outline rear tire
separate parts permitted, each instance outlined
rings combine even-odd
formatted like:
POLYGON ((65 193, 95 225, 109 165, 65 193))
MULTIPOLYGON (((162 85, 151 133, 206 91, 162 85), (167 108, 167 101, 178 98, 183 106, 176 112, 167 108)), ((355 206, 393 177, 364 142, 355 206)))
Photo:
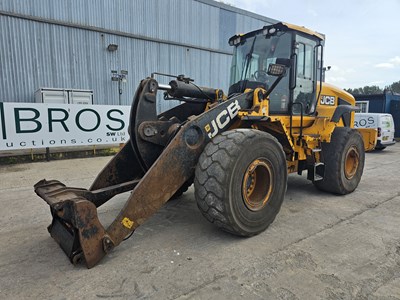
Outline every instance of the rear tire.
POLYGON ((329 143, 322 143, 322 159, 325 164, 325 172, 323 180, 315 181, 314 184, 320 190, 337 194, 344 195, 353 192, 357 187, 361 179, 364 167, 365 155, 363 140, 359 132, 354 129, 346 127, 336 127, 332 135, 331 142, 329 143))
POLYGON ((249 129, 237 129, 225 132, 213 139, 206 147, 200 157, 195 173, 194 187, 197 204, 205 218, 224 230, 240 236, 250 236, 255 235, 263 231, 272 223, 280 209, 286 191, 287 181, 287 170, 286 159, 282 147, 272 135, 261 131, 249 129))

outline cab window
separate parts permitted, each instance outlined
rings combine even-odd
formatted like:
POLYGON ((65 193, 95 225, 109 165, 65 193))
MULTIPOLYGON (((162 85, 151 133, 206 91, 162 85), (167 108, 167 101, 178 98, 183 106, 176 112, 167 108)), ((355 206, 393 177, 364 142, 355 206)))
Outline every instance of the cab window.
POLYGON ((296 86, 293 92, 293 114, 300 114, 301 106, 304 114, 312 114, 315 110, 315 103, 316 75, 314 71, 315 69, 316 55, 315 50, 316 42, 298 35, 296 37, 296 52, 297 58, 296 75, 296 86))

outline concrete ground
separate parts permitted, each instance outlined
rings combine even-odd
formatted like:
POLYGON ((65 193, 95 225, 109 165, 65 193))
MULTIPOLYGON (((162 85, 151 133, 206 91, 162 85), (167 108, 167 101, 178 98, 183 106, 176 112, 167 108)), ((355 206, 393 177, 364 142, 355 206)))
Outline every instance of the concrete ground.
MULTIPOLYGON (((336 196, 319 192, 304 177, 290 175, 288 189, 281 211, 274 222, 263 234, 250 238, 238 238, 219 230, 203 218, 196 206, 192 188, 179 199, 171 201, 146 223, 129 239, 116 248, 94 268, 89 270, 82 266, 73 266, 45 229, 51 220, 48 205, 34 194, 32 185, 40 179, 58 179, 71 186, 88 187, 98 172, 111 157, 79 159, 15 165, 0 167, 0 299, 102 299, 106 298, 127 299, 400 299, 400 143, 379 152, 366 154, 366 165, 361 183, 355 192, 346 196, 336 196)), ((99 215, 103 224, 110 224, 127 198, 126 194, 117 197, 100 209, 99 215)))

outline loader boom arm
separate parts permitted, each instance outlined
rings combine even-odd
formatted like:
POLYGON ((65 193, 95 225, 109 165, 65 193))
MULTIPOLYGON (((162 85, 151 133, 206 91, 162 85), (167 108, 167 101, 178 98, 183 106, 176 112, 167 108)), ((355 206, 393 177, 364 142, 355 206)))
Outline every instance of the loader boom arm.
MULTIPOLYGON (((90 190, 69 188, 57 181, 50 181, 42 180, 35 185, 35 192, 49 204, 53 218, 52 224, 48 227, 50 234, 58 242, 73 264, 84 259, 88 268, 95 266, 107 253, 120 243, 140 225, 156 212, 192 176, 199 157, 207 143, 217 134, 230 128, 236 120, 236 116, 239 110, 251 107, 252 103, 252 93, 245 93, 222 102, 211 109, 196 116, 191 117, 176 128, 172 139, 161 152, 158 157, 148 170, 143 170, 143 160, 141 164, 138 157, 140 154, 130 141, 123 148, 108 164, 96 179, 90 190), (97 213, 97 207, 104 203, 116 194, 133 189, 133 190, 124 206, 116 218, 106 230, 100 222, 97 213)), ((143 81, 135 97, 132 114, 140 107, 142 101, 149 102, 149 98, 154 99, 157 92, 152 78, 143 81)), ((131 134, 131 138, 139 139, 138 135, 140 124, 135 124, 135 134, 131 134)))

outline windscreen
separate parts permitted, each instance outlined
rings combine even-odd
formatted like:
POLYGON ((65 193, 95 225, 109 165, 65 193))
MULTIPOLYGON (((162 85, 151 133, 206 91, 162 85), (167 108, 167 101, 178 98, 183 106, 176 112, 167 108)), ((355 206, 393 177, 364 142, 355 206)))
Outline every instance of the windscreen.
POLYGON ((266 74, 269 64, 274 62, 276 58, 290 58, 291 42, 291 33, 283 32, 274 36, 265 36, 261 34, 255 36, 247 39, 235 48, 232 63, 230 84, 232 85, 242 80, 258 81, 261 79, 267 79, 266 74))
MULTIPOLYGON (((243 92, 246 87, 262 86, 267 89, 270 87, 277 77, 268 75, 267 73, 269 64, 274 63, 277 58, 290 58, 291 52, 292 34, 287 32, 280 32, 273 36, 266 36, 261 33, 253 37, 248 38, 243 41, 239 45, 235 47, 231 70, 231 77, 230 82, 231 86, 239 83, 240 89, 243 92)), ((289 77, 287 74, 279 83, 275 88, 270 95, 270 112, 275 113, 287 112, 289 100, 289 77)))

